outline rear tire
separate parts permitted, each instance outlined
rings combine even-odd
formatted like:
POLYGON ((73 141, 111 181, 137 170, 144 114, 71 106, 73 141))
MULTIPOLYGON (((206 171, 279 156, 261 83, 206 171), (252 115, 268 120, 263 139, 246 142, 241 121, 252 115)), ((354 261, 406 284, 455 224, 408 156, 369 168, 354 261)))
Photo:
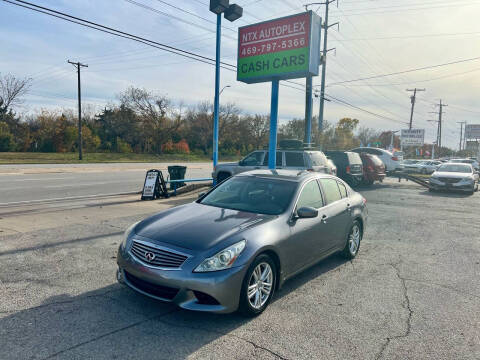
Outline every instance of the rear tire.
POLYGON ((343 250, 342 249, 342 254, 345 258, 350 260, 356 257, 358 253, 363 235, 361 226, 358 220, 355 220, 347 236, 346 244, 343 250))
POLYGON ((269 304, 274 294, 277 274, 275 263, 267 254, 261 254, 253 261, 248 270, 243 281, 240 296, 238 312, 247 317, 253 317, 262 313, 269 304))

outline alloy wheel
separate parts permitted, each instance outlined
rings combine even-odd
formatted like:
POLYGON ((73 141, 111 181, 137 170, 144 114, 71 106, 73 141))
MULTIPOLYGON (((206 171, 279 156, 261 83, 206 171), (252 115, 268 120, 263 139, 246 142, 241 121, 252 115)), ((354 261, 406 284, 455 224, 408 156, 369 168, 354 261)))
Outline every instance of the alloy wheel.
POLYGON ((359 227, 356 223, 352 228, 349 237, 349 248, 351 255, 355 255, 358 250, 360 243, 361 236, 361 232, 359 227))
POLYGON ((253 308, 258 310, 267 302, 272 292, 273 282, 273 271, 271 267, 268 263, 262 262, 256 266, 249 280, 248 284, 247 295, 249 303, 253 308))

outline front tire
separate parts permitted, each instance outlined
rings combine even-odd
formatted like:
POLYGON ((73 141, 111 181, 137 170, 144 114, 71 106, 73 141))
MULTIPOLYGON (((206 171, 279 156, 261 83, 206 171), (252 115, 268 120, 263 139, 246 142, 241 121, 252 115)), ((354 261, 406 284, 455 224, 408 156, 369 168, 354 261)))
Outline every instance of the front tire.
POLYGON ((274 261, 266 254, 260 255, 253 261, 248 270, 243 281, 240 295, 239 312, 245 316, 250 317, 256 316, 262 313, 266 308, 270 302, 274 293, 277 273, 274 261))
POLYGON ((358 253, 363 234, 362 235, 362 230, 360 224, 358 220, 355 220, 348 234, 346 244, 341 254, 346 258, 351 259, 355 258, 358 253))

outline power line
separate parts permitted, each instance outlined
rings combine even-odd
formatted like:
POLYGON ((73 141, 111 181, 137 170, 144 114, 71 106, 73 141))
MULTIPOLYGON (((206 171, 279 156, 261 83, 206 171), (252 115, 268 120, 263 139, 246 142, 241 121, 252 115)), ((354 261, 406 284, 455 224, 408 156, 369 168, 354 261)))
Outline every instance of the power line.
POLYGON ((356 109, 363 112, 370 114, 379 118, 381 118, 389 120, 393 122, 404 124, 408 124, 407 122, 403 122, 378 114, 368 110, 366 110, 341 99, 335 97, 329 94, 325 94, 327 97, 332 99, 332 100, 356 109))
MULTIPOLYGON (((164 51, 170 52, 177 55, 192 59, 212 65, 215 60, 211 58, 194 53, 161 43, 109 27, 93 22, 76 17, 71 15, 21 0, 2 0, 2 1, 48 15, 86 27, 87 27, 116 36, 132 40, 151 46, 156 47, 164 51)), ((233 67, 235 66, 227 63, 221 62, 222 65, 233 67)))
POLYGON ((451 65, 461 63, 480 60, 480 57, 475 57, 473 58, 463 59, 446 63, 428 66, 396 72, 391 73, 387 74, 376 75, 368 77, 361 78, 343 81, 330 84, 327 86, 332 86, 341 84, 367 80, 385 77, 403 74, 430 69, 451 65))

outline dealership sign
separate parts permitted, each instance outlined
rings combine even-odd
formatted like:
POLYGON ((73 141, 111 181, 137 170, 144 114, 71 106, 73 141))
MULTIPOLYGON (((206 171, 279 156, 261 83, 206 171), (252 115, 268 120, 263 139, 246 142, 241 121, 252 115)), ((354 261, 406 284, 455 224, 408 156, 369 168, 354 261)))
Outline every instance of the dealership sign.
POLYGON ((320 63, 320 40, 321 18, 311 11, 302 13, 239 28, 238 43, 237 80, 247 83, 254 83, 305 77, 308 75, 317 76, 320 63))
POLYGON ((404 146, 422 146, 424 145, 424 141, 425 131, 424 129, 405 129, 401 131, 401 145, 404 146))
POLYGON ((471 124, 473 125, 466 125, 465 130, 465 138, 468 139, 480 139, 480 125, 476 124, 471 124))

